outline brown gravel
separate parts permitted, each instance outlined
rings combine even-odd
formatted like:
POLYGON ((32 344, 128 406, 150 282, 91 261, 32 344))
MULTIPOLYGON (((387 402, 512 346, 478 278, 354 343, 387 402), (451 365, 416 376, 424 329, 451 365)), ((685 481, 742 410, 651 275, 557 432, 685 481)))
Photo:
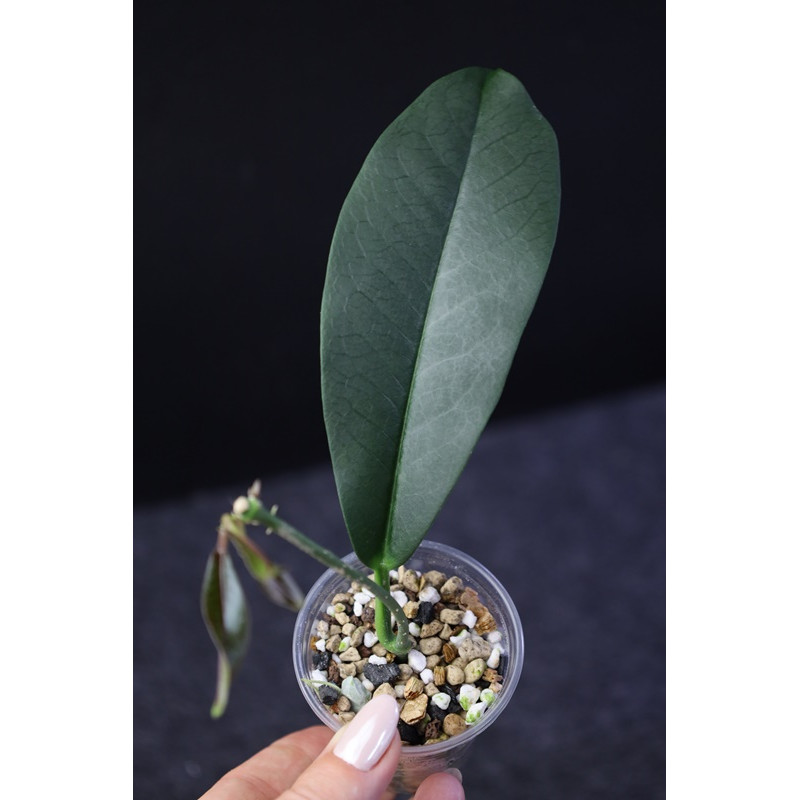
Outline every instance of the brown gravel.
POLYGON ((424 717, 426 712, 429 699, 426 694, 422 694, 417 697, 407 700, 400 713, 400 718, 408 724, 412 725, 421 721, 424 717))
MULTIPOLYGON (((366 679, 365 668, 371 675, 380 676, 378 685, 373 684, 372 696, 385 694, 397 698, 401 721, 412 728, 400 729, 411 738, 403 744, 432 744, 462 733, 468 728, 465 710, 452 711, 459 704, 451 699, 449 714, 431 703, 431 698, 445 689, 459 695, 461 685, 468 684, 481 690, 490 689, 496 696, 502 689, 503 676, 498 669, 488 668, 486 664, 495 646, 485 638, 497 629, 496 621, 472 587, 465 587, 461 578, 434 570, 422 574, 401 567, 391 583, 391 591, 403 591, 408 599, 403 608, 406 617, 419 625, 415 646, 418 661, 424 657, 425 668, 420 674, 407 661, 407 657, 389 653, 374 637, 374 599, 366 600, 361 587, 353 584, 350 592, 339 592, 331 600, 333 615, 321 614, 309 643, 312 657, 325 662, 319 648, 323 646, 329 660, 322 669, 331 683, 340 687, 344 678, 366 679), (433 618, 421 615, 432 613, 430 604, 423 604, 417 596, 425 587, 434 587, 442 598, 432 606, 433 618), (477 620, 471 630, 463 623, 466 610, 471 611, 477 620), (360 595, 361 616, 354 615, 355 597, 360 595), (387 663, 370 665, 370 657, 385 659, 387 663), (455 644, 451 639, 462 634, 455 644)), ((332 706, 325 706, 345 724, 355 716, 350 700, 342 694, 332 706)), ((505 653, 505 640, 500 636, 501 653, 505 653)))
POLYGON ((404 697, 407 699, 414 699, 424 692, 425 684, 418 677, 414 676, 409 679, 405 684, 404 693, 404 697))
POLYGON ((459 714, 450 713, 444 718, 443 725, 444 732, 449 736, 454 736, 464 732, 466 729, 466 723, 463 717, 459 714))

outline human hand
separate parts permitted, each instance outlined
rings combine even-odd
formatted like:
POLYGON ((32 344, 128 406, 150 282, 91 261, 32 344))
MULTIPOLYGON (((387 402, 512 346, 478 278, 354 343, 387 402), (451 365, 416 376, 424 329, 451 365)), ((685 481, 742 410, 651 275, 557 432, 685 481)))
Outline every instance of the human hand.
MULTIPOLYGON (((203 796, 201 800, 346 800, 387 800, 394 795, 387 790, 398 763, 401 747, 397 726, 399 711, 393 696, 379 695, 366 704, 354 719, 335 734, 323 726, 307 728, 280 739, 228 773, 203 796)), ((459 774, 439 773, 428 777, 415 793, 414 800, 466 800, 459 774)))

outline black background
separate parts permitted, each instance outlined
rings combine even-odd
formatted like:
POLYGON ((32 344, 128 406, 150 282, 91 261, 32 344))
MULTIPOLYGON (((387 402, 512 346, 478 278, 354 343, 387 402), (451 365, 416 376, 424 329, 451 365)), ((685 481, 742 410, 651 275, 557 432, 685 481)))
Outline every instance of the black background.
POLYGON ((264 1, 226 3, 138 2, 135 9, 135 387, 135 500, 144 501, 178 496, 194 489, 245 482, 328 458, 319 397, 318 315, 329 243, 341 204, 367 152, 381 131, 436 78, 465 66, 501 67, 517 75, 558 134, 562 163, 562 215, 552 265, 495 416, 500 419, 664 380, 663 176, 663 6, 655 2, 528 2, 280 3, 264 1))

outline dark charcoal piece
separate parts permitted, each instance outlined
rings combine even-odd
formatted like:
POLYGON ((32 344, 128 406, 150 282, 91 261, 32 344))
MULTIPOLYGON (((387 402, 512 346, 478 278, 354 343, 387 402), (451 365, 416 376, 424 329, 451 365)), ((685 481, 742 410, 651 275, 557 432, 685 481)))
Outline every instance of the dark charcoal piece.
POLYGON ((319 696, 323 704, 330 706, 336 702, 339 696, 339 692, 328 686, 323 685, 318 688, 319 696))
POLYGON ((459 692, 448 684, 445 688, 451 699, 451 703, 447 710, 448 713, 457 713, 462 710, 459 701, 459 692))
POLYGON ((400 669, 395 663, 389 663, 384 665, 372 664, 369 663, 364 666, 364 676, 376 687, 384 683, 394 683, 400 675, 400 669))
POLYGON ((433 719, 443 720, 449 714, 454 713, 458 713, 462 710, 458 701, 458 692, 452 687, 447 685, 440 687, 440 691, 448 695, 450 699, 450 705, 444 709, 440 709, 435 703, 430 702, 428 706, 428 712, 433 719))
POLYGON ((489 681, 482 679, 478 679, 480 680, 476 681, 475 686, 480 689, 484 689, 489 688, 490 684, 489 681))
POLYGON ((458 690, 460 687, 455 688, 449 685, 450 684, 446 684, 441 687, 442 691, 450 696, 452 702, 458 705, 459 699, 459 694, 458 690))
POLYGON ((435 614, 433 604, 429 602, 424 601, 419 604, 418 612, 413 621, 421 625, 427 624, 433 621, 435 617, 435 614))
POLYGON ((331 659, 331 653, 327 651, 320 652, 315 650, 312 654, 312 662, 315 669, 326 671, 331 659))
POLYGON ((397 726, 400 734, 401 740, 409 744, 414 745, 422 744, 425 741, 423 735, 413 726, 406 723, 402 720, 399 720, 397 726))

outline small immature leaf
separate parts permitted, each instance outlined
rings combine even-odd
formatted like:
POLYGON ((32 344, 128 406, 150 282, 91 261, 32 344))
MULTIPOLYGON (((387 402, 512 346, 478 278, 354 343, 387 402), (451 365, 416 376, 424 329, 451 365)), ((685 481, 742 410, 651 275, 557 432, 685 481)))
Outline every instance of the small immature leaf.
POLYGON ((291 611, 298 612, 304 604, 305 596, 291 574, 283 567, 268 559, 249 537, 243 540, 236 538, 232 539, 236 548, 251 575, 255 578, 261 588, 267 596, 274 604, 291 611))
POLYGON ((451 74, 433 84, 384 132, 368 156, 344 204, 333 239, 323 297, 321 333, 323 407, 338 492, 351 540, 360 559, 371 567, 395 568, 411 555, 428 530, 464 466, 501 393, 518 342, 541 287, 554 244, 559 210, 560 187, 557 146, 554 134, 517 79, 504 71, 473 68, 451 74))
POLYGON ((218 668, 216 696, 211 711, 212 716, 217 717, 224 712, 227 702, 232 675, 244 657, 249 641, 249 617, 246 600, 229 554, 217 546, 208 559, 201 592, 201 608, 204 621, 218 653, 218 668))
POLYGON ((296 612, 302 608, 305 597, 291 574, 282 566, 270 560, 248 535, 242 522, 234 519, 229 515, 223 515, 222 525, 230 537, 249 572, 272 602, 281 607, 296 612))

